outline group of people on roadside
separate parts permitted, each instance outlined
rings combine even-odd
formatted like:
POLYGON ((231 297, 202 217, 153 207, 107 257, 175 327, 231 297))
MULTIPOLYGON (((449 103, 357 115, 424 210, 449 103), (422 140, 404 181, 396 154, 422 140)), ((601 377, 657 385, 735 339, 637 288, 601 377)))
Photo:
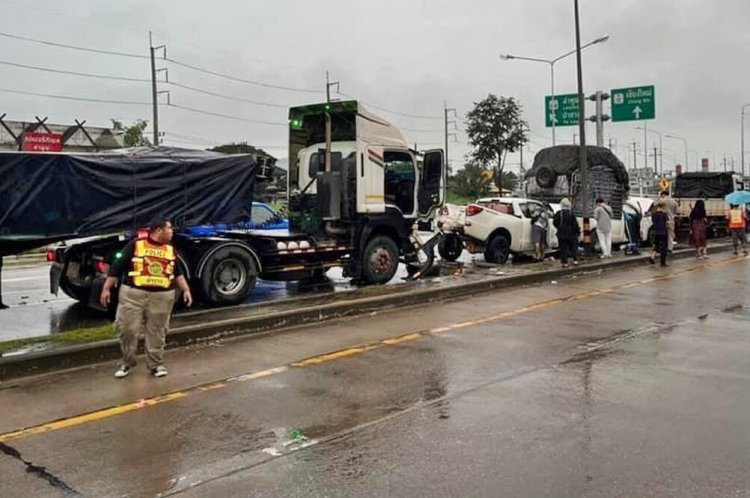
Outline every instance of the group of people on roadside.
MULTIPOLYGON (((565 198, 560 201, 560 209, 552 217, 552 223, 556 230, 561 263, 564 268, 568 267, 568 261, 572 260, 574 266, 579 264, 578 249, 581 230, 576 216, 572 213, 570 200, 565 198)), ((544 261, 547 247, 547 235, 550 221, 548 213, 543 209, 532 215, 532 234, 534 243, 536 260, 544 261)), ((597 201, 597 206, 594 212, 594 216, 597 220, 597 230, 603 230, 599 236, 603 252, 602 258, 611 256, 611 226, 612 210, 600 197, 597 201)))
MULTIPOLYGON (((662 191, 654 205, 651 215, 653 239, 653 248, 649 259, 651 264, 656 264, 657 255, 661 266, 668 266, 667 257, 672 252, 675 238, 675 217, 678 211, 678 203, 670 196, 668 191, 662 191)), ((576 216, 572 213, 570 200, 564 197, 560 204, 561 209, 552 216, 552 223, 556 228, 562 267, 568 267, 568 262, 571 258, 574 265, 578 265, 578 243, 581 230, 576 216)), ((690 222, 690 243, 696 250, 698 259, 707 259, 707 234, 709 226, 704 200, 699 200, 692 208, 689 218, 690 222)), ((611 258, 613 209, 601 198, 597 198, 593 214, 596 224, 596 233, 601 252, 600 259, 611 258)), ((748 255, 746 234, 747 216, 745 211, 741 206, 731 205, 727 215, 735 256, 742 250, 744 255, 748 255)), ((547 247, 547 234, 550 221, 548 212, 541 210, 532 216, 532 232, 535 248, 535 256, 537 260, 544 261, 547 247)))

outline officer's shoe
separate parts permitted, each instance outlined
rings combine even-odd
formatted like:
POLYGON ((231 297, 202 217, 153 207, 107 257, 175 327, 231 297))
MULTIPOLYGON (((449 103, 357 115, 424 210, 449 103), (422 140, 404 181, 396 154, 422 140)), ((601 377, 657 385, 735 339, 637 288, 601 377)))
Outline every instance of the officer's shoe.
POLYGON ((160 365, 155 368, 152 369, 151 372, 154 377, 163 377, 167 376, 168 372, 166 368, 164 366, 160 365))
POLYGON ((129 375, 130 367, 123 365, 115 372, 114 376, 119 379, 127 377, 129 375))

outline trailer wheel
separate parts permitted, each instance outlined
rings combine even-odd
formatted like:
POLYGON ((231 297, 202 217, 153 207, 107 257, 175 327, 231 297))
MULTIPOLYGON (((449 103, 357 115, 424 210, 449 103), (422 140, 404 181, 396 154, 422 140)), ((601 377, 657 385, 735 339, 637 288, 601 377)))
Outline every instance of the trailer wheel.
POLYGON ((442 259, 449 262, 454 262, 459 258, 464 249, 462 240, 457 234, 449 233, 438 243, 438 252, 442 259))
POLYGON ((498 264, 505 264, 508 260, 510 253, 510 248, 508 240, 504 235, 495 235, 489 242, 484 253, 486 262, 498 264))
POLYGON ((365 282, 369 284, 384 284, 391 280, 397 271, 399 252, 398 247, 394 241, 389 236, 374 236, 368 243, 364 251, 362 258, 362 273, 365 282))
POLYGON ((89 287, 84 287, 78 286, 71 284, 69 280, 64 276, 60 280, 59 288, 67 295, 72 298, 78 301, 87 304, 91 290, 89 287))
POLYGON ((254 288, 258 272, 257 268, 250 253, 241 247, 229 246, 220 249, 213 253, 207 260, 200 278, 203 292, 209 304, 217 306, 233 305, 241 303, 250 293, 254 288))
POLYGON ((549 166, 544 165, 539 167, 535 175, 536 181, 539 187, 544 188, 550 188, 554 187, 557 180, 557 175, 555 171, 549 166))

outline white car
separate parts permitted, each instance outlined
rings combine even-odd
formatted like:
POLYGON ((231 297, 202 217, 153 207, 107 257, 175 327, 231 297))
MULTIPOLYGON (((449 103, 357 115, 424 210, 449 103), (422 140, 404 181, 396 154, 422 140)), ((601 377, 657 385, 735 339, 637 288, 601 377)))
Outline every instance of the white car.
POLYGON ((497 197, 480 199, 466 207, 463 229, 467 249, 471 254, 484 252, 486 262, 504 264, 511 254, 533 253, 534 249, 531 218, 538 210, 546 210, 550 219, 548 231, 548 250, 557 249, 556 230, 552 224, 553 208, 549 205, 536 200, 521 198, 497 197))

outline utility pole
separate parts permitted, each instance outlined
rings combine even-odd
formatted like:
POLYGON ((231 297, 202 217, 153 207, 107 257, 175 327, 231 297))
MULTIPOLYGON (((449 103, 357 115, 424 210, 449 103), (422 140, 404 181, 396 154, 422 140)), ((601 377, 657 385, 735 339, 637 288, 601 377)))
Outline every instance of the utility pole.
POLYGON ((325 171, 328 172, 332 171, 331 155, 332 127, 330 111, 330 91, 331 87, 335 86, 337 92, 339 89, 339 82, 330 82, 329 71, 326 71, 326 101, 325 124, 325 132, 326 146, 324 158, 325 162, 325 171))
POLYGON ((457 141, 457 134, 449 132, 449 125, 452 124, 456 129, 457 125, 455 119, 457 117, 457 113, 455 108, 448 108, 445 100, 444 103, 444 157, 445 163, 443 183, 443 199, 446 200, 447 198, 448 171, 450 163, 449 156, 449 137, 453 137, 457 141), (454 119, 449 120, 449 116, 454 119))
POLYGON ((158 116, 158 94, 167 92, 159 92, 157 88, 157 72, 166 71, 166 68, 156 69, 155 55, 157 50, 162 50, 163 52, 162 56, 166 59, 166 45, 153 46, 152 32, 149 32, 150 59, 151 65, 152 93, 153 121, 153 142, 154 146, 159 145, 160 140, 158 116))
POLYGON ((644 168, 647 168, 648 164, 648 159, 647 154, 648 156, 647 137, 647 129, 646 122, 645 120, 643 125, 644 135, 644 168))
POLYGON ((596 93, 587 98, 595 102, 595 115, 588 118, 588 120, 596 123, 596 130, 597 146, 602 147, 604 146, 604 136, 603 123, 611 118, 607 115, 603 114, 603 101, 609 99, 609 94, 598 90, 596 93))
POLYGON ((726 172, 727 170, 727 160, 726 156, 723 156, 723 171, 726 172))
POLYGON ((329 103, 331 102, 330 93, 330 89, 335 86, 336 88, 336 92, 338 92, 340 88, 340 83, 337 81, 330 81, 329 73, 330 72, 326 71, 326 102, 329 103))
POLYGON ((633 147, 633 170, 637 170, 637 142, 634 140, 631 144, 633 147))
POLYGON ((579 7, 578 0, 574 0, 574 8, 576 43, 577 75, 577 84, 579 107, 580 158, 581 179, 582 183, 583 225, 583 244, 585 252, 588 254, 590 250, 589 200, 589 176, 585 135, 585 101, 583 91, 583 82, 581 52, 580 26, 579 17, 579 7))

